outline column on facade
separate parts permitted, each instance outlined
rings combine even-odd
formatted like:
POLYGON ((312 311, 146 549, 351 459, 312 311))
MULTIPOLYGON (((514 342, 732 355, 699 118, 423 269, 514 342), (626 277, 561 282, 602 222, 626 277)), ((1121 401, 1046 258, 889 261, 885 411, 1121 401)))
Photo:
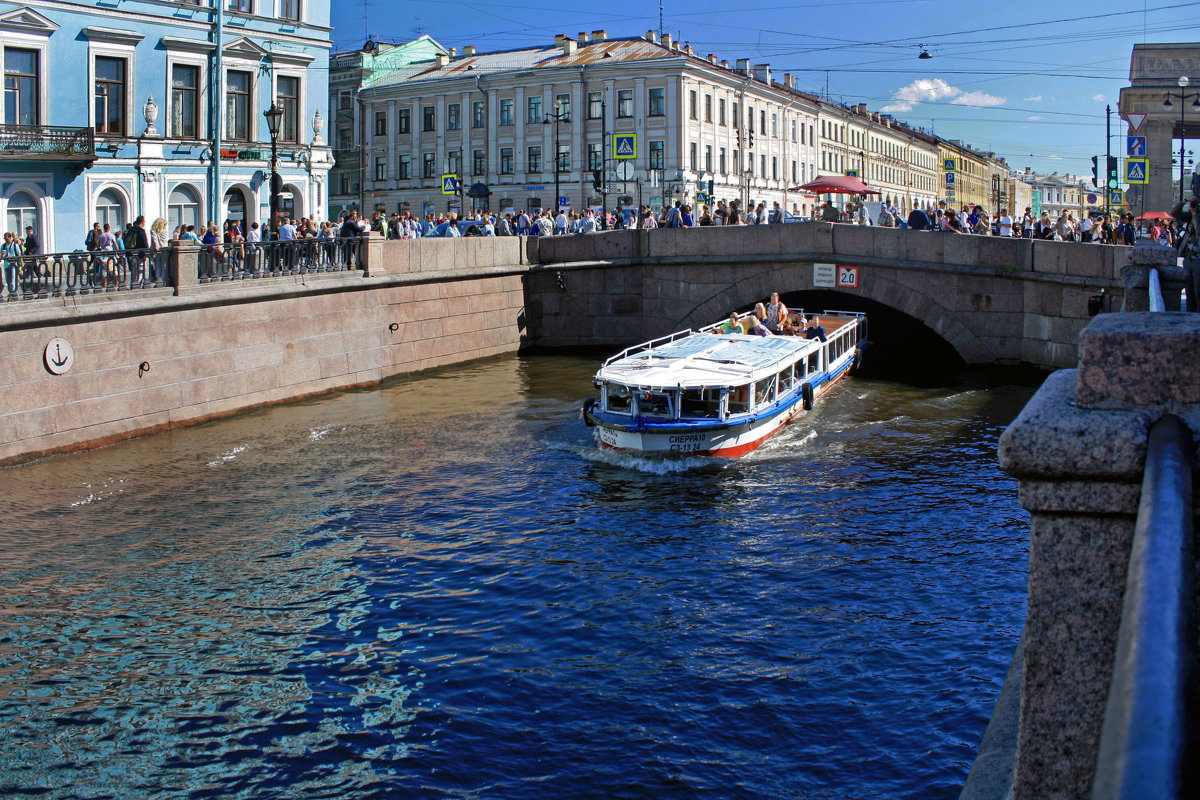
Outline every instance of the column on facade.
MULTIPOLYGON (((388 188, 397 186, 396 178, 398 174, 398 149, 397 144, 398 136, 399 104, 395 99, 386 104, 387 114, 387 126, 388 138, 387 145, 388 165, 387 174, 389 179, 387 182, 388 188)), ((388 209, 389 212, 396 209, 388 209)))
MULTIPOLYGON (((1149 119, 1142 128, 1147 138, 1147 154, 1149 161, 1149 184, 1142 187, 1144 191, 1144 211, 1169 211, 1177 198, 1174 182, 1178 172, 1177 165, 1172 165, 1172 159, 1175 154, 1173 142, 1174 121, 1170 119, 1149 119)), ((1119 179, 1124 183, 1124 174, 1119 179)))
MULTIPOLYGON (((648 97, 645 77, 638 77, 634 78, 634 131, 637 137, 638 157, 633 163, 635 169, 634 176, 635 182, 643 181, 643 174, 649 176, 648 168, 638 169, 639 163, 649 165, 649 154, 646 123, 648 108, 648 97)), ((637 183, 635 183, 635 203, 641 203, 645 200, 636 189, 637 183)))

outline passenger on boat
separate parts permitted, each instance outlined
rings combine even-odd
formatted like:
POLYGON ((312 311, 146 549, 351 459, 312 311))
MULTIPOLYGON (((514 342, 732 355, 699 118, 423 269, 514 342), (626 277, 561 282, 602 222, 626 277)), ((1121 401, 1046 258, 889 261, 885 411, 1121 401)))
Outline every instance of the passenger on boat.
POLYGON ((790 316, 785 316, 781 325, 779 333, 782 335, 794 336, 803 335, 803 327, 798 328, 790 316))
POLYGON ((720 329, 720 333, 725 334, 738 334, 745 333, 745 329, 740 321, 737 312, 732 312, 729 318, 720 329))
POLYGON ((810 321, 808 326, 805 330, 805 338, 810 339, 818 339, 822 342, 827 342, 826 330, 820 323, 819 317, 815 316, 810 321))
POLYGON ((748 325, 747 333, 752 335, 765 336, 771 336, 773 335, 760 321, 757 315, 750 315, 748 325))
POLYGON ((766 314, 763 320, 764 324, 772 333, 777 334, 781 333, 783 324, 787 319, 788 312, 787 308, 780 300, 778 292, 773 292, 767 305, 765 310, 766 314))
POLYGON ((753 312, 754 316, 756 316, 760 322, 765 322, 767 318, 766 306, 760 302, 755 305, 753 312))

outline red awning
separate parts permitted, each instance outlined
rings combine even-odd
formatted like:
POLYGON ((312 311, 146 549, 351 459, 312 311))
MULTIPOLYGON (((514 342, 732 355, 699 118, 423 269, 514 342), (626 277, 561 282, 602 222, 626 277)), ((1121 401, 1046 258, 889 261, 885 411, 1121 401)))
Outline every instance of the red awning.
POLYGON ((803 185, 788 190, 791 191, 804 191, 816 194, 832 193, 837 194, 881 194, 878 190, 872 188, 861 182, 856 176, 823 176, 803 185))

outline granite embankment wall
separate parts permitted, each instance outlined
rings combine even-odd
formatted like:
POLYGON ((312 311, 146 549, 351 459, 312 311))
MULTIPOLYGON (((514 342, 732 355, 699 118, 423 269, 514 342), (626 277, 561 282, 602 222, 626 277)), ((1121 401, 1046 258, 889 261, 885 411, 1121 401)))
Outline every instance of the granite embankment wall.
POLYGON ((846 298, 865 298, 900 311, 925 324, 953 346, 971 364, 1026 363, 1045 368, 1068 367, 1077 361, 1079 335, 1090 319, 1087 300, 1104 290, 1104 310, 1120 309, 1123 290, 1119 272, 1132 248, 914 232, 905 230, 814 222, 783 225, 609 232, 592 236, 556 237, 530 241, 541 267, 529 275, 529 313, 536 344, 550 346, 604 345, 639 341, 722 318, 734 309, 744 310, 776 290, 786 295, 814 290, 814 262, 857 267, 857 285, 835 287, 846 298))
POLYGON ((103 445, 121 439, 192 424, 260 406, 378 382, 390 376, 516 351, 524 341, 524 243, 516 238, 368 243, 364 270, 196 285, 193 253, 179 253, 180 287, 5 303, 0 314, 0 465, 45 455, 103 445), (64 337, 74 348, 75 364, 66 375, 51 375, 44 363, 45 346, 54 337, 64 337))

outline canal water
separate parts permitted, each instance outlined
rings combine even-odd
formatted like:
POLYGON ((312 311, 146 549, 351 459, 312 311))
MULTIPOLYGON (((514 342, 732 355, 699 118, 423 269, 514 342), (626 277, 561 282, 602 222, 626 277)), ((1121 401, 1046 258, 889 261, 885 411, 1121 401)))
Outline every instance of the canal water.
POLYGON ((850 378, 820 401, 816 410, 745 460, 669 462, 597 452, 577 413, 597 363, 593 358, 543 355, 498 360, 0 471, 0 794, 6 797, 91 798, 951 798, 957 795, 994 704, 1023 620, 1028 521, 995 461, 996 438, 1033 391, 1029 387, 961 382, 929 388, 850 378))

